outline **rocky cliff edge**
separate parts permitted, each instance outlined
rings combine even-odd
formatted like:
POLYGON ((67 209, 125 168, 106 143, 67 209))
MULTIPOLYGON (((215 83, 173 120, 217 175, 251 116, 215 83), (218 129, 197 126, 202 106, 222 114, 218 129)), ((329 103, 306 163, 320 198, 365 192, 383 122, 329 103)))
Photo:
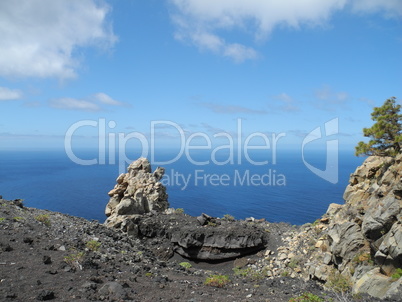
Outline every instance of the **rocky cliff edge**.
POLYGON ((130 165, 127 173, 119 176, 115 188, 109 192, 110 200, 106 209, 107 220, 106 225, 120 229, 135 237, 156 240, 161 247, 162 257, 171 258, 175 252, 180 255, 193 260, 221 260, 239 258, 254 252, 265 249, 260 258, 252 264, 252 270, 260 272, 269 279, 282 276, 318 281, 331 290, 343 293, 368 294, 377 298, 399 301, 402 290, 402 158, 402 154, 395 157, 369 157, 351 176, 344 194, 345 204, 331 204, 322 218, 297 228, 282 228, 282 231, 274 232, 274 225, 262 220, 247 219, 243 221, 214 218, 205 214, 195 217, 184 215, 178 220, 171 216, 173 209, 168 209, 166 189, 158 182, 163 175, 164 169, 158 168, 152 173, 149 163, 146 159, 140 159, 130 165))
POLYGON ((402 153, 395 157, 383 157, 375 156, 369 157, 350 176, 349 184, 344 193, 345 205, 331 204, 323 217, 312 224, 305 225, 302 229, 286 247, 288 253, 303 249, 312 250, 304 262, 304 268, 303 273, 305 278, 316 279, 329 285, 350 286, 353 293, 367 293, 375 297, 400 299, 400 295, 402 291, 402 190, 402 153))

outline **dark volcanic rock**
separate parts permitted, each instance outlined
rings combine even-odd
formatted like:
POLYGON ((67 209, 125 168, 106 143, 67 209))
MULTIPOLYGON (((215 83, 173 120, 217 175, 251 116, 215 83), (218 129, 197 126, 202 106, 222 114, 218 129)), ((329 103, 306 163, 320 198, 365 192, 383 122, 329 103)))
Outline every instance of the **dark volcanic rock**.
POLYGON ((159 214, 143 218, 139 223, 139 231, 140 235, 150 238, 158 237, 161 241, 170 242, 174 247, 175 252, 187 258, 198 260, 210 261, 230 259, 253 253, 264 248, 268 241, 268 233, 261 227, 256 224, 248 223, 244 221, 227 221, 211 217, 215 222, 203 226, 199 224, 199 219, 185 214, 159 214))
POLYGON ((37 300, 42 301, 46 301, 55 299, 55 295, 53 291, 46 290, 42 290, 44 291, 41 291, 39 295, 37 296, 37 300))
POLYGON ((43 256, 43 263, 46 264, 51 264, 52 263, 51 258, 50 256, 43 256))
POLYGON ((221 260, 243 256, 257 251, 263 249, 268 241, 268 237, 264 231, 255 227, 250 227, 243 223, 232 223, 219 226, 198 227, 194 225, 176 229, 172 234, 171 240, 176 246, 176 252, 185 257, 200 260, 221 260))

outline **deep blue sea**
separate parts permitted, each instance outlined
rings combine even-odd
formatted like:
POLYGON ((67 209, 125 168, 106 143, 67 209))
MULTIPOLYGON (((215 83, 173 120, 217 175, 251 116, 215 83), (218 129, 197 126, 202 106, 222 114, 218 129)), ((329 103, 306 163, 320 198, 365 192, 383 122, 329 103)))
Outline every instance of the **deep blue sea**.
MULTIPOLYGON (((198 215, 204 212, 212 216, 221 217, 225 214, 230 214, 239 220, 247 217, 264 218, 272 222, 284 221, 293 224, 301 224, 313 221, 324 214, 330 203, 343 203, 342 195, 348 182, 349 176, 363 160, 354 156, 351 151, 339 152, 338 183, 333 184, 317 176, 306 167, 298 151, 282 151, 277 155, 275 165, 272 158, 254 155, 253 161, 261 161, 268 159, 269 163, 262 165, 256 165, 243 157, 236 158, 234 162, 221 165, 214 164, 209 153, 192 155, 193 160, 210 162, 204 165, 195 165, 185 156, 172 163, 164 165, 166 172, 163 182, 167 187, 170 205, 175 208, 183 208, 189 215, 198 215)), ((71 161, 64 151, 0 151, 0 194, 6 199, 22 198, 26 206, 50 210, 101 221, 105 220, 104 210, 109 198, 107 192, 112 189, 120 172, 118 162, 111 164, 107 156, 105 164, 87 165, 80 165, 71 161)), ((311 165, 323 170, 326 166, 326 151, 310 151, 305 158, 311 165)), ((93 151, 81 151, 80 158, 90 159, 95 156, 93 151)), ((175 156, 166 151, 156 161, 173 159, 175 156)), ((227 157, 221 154, 220 163, 224 162, 227 157)))

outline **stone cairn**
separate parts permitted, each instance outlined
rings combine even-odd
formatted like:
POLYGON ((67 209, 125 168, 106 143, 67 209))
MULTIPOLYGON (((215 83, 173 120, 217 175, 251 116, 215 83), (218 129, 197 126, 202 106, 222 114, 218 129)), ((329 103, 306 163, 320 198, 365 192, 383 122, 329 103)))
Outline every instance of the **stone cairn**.
POLYGON ((108 218, 105 223, 107 226, 117 228, 121 227, 124 231, 128 231, 127 229, 129 222, 135 221, 137 217, 150 212, 163 212, 168 209, 169 205, 168 200, 168 196, 165 188, 160 181, 166 169, 159 167, 152 173, 150 162, 145 158, 140 158, 131 163, 128 168, 128 173, 124 173, 118 176, 115 187, 108 193, 110 199, 105 209, 105 213, 108 218))

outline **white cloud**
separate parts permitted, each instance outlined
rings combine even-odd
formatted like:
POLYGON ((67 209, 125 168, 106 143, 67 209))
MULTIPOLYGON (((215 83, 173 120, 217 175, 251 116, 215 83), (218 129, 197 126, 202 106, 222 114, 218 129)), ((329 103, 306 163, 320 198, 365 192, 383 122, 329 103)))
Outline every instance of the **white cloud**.
POLYGON ((98 103, 109 106, 130 106, 128 104, 115 100, 111 97, 103 92, 100 92, 95 94, 88 97, 82 99, 70 98, 69 97, 54 99, 50 100, 49 103, 50 107, 60 109, 72 110, 91 111, 100 111, 105 109, 98 103))
POLYGON ((326 85, 321 88, 316 90, 315 93, 315 97, 320 100, 322 101, 326 101, 337 104, 343 103, 347 100, 349 96, 348 93, 344 92, 337 92, 332 90, 332 88, 327 85, 326 85))
POLYGON ((258 58, 258 53, 254 48, 236 41, 228 41, 224 38, 225 34, 237 30, 244 34, 251 33, 256 41, 263 39, 279 26, 285 26, 298 29, 305 25, 311 26, 322 25, 326 23, 334 12, 351 8, 353 12, 363 13, 384 12, 388 15, 402 15, 401 0, 282 0, 175 0, 169 0, 173 7, 171 15, 172 20, 176 27, 175 37, 179 40, 193 44, 201 50, 207 50, 220 55, 229 57, 238 63, 245 60, 258 58))
POLYGON ((95 99, 100 102, 104 104, 116 106, 121 106, 125 104, 119 101, 115 100, 108 95, 104 93, 96 93, 94 96, 95 99))
POLYGON ((234 61, 240 63, 244 61, 244 60, 253 59, 257 58, 258 56, 257 52, 253 49, 240 44, 235 43, 231 43, 233 44, 226 45, 223 52, 225 57, 226 56, 232 58, 234 61))
POLYGON ((281 94, 274 96, 273 98, 278 101, 280 101, 275 104, 276 105, 270 106, 274 111, 277 110, 287 112, 295 112, 300 111, 300 108, 292 97, 285 93, 281 93, 281 94))
POLYGON ((9 100, 15 100, 20 99, 23 95, 21 91, 19 90, 15 90, 4 87, 0 87, 0 101, 9 100))
POLYGON ((49 101, 49 103, 50 107, 60 109, 72 110, 91 111, 100 111, 101 109, 98 105, 92 102, 86 100, 70 98, 61 98, 57 99, 54 99, 49 101))
POLYGON ((378 12, 383 12, 386 16, 391 17, 402 16, 402 2, 399 0, 352 0, 352 7, 355 12, 373 13, 378 12))
POLYGON ((228 43, 224 40, 218 36, 214 34, 205 32, 195 32, 190 34, 183 31, 175 35, 176 39, 184 41, 189 38, 193 44, 197 45, 201 50, 205 50, 228 57, 232 59, 236 62, 240 63, 248 59, 254 59, 258 57, 257 52, 253 48, 249 47, 236 43, 228 43))
POLYGON ((206 103, 201 103, 200 105, 212 111, 213 112, 220 114, 243 114, 260 115, 264 115, 268 113, 264 110, 258 110, 241 106, 231 105, 222 105, 213 103, 209 103, 205 102, 206 103))
POLYGON ((326 111, 334 111, 341 107, 345 107, 350 97, 347 92, 339 91, 334 91, 330 86, 326 85, 318 89, 314 93, 315 99, 312 104, 317 108, 326 111))
POLYGON ((266 37, 276 26, 285 25, 298 29, 302 24, 322 24, 334 10, 343 8, 347 0, 285 0, 281 1, 271 0, 219 0, 170 0, 176 9, 171 18, 177 27, 176 38, 185 41, 189 41, 201 49, 206 49, 240 62, 249 59, 254 59, 258 57, 257 51, 251 47, 238 43, 238 41, 229 42, 216 33, 238 29, 247 32, 253 32, 255 40, 266 37))
POLYGON ((55 77, 63 79, 76 77, 76 70, 80 64, 76 49, 89 46, 108 47, 114 44, 116 40, 111 27, 106 21, 106 17, 111 8, 102 1, 88 0, 71 1, 59 0, 1 0, 0 5, 0 76, 9 77, 55 77))

